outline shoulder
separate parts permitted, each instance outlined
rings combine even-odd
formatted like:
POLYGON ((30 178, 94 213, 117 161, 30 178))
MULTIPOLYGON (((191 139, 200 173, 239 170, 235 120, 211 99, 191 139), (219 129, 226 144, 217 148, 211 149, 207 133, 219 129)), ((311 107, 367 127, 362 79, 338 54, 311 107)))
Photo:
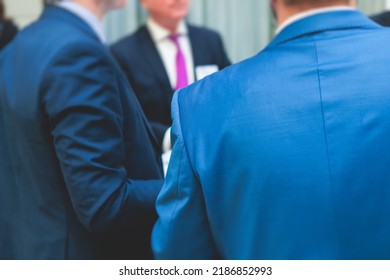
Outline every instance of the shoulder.
POLYGON ((281 58, 278 57, 277 51, 267 48, 256 55, 247 59, 227 67, 181 90, 178 100, 179 105, 191 108, 191 110, 182 110, 190 112, 199 109, 199 113, 202 114, 202 106, 209 107, 211 111, 215 109, 215 104, 218 104, 221 100, 225 101, 230 100, 240 99, 240 94, 247 88, 251 88, 253 84, 263 84, 265 88, 270 85, 269 77, 276 74, 278 70, 275 66, 275 61, 278 63, 281 58))
POLYGON ((220 34, 215 30, 205 27, 198 26, 191 24, 187 24, 190 35, 191 34, 207 37, 212 38, 219 38, 220 36, 220 34))
POLYGON ((126 52, 130 52, 132 50, 140 47, 150 36, 145 25, 143 25, 136 31, 120 39, 116 42, 111 45, 111 50, 115 53, 117 53, 126 50, 126 52))
POLYGON ((85 36, 72 36, 74 37, 69 37, 65 40, 62 41, 58 40, 58 47, 52 47, 52 49, 56 54, 54 60, 65 61, 69 61, 70 64, 79 64, 83 61, 90 61, 92 60, 97 61, 97 60, 101 61, 103 60, 107 62, 110 61, 110 55, 105 46, 101 42, 94 38, 89 38, 85 36))
POLYGON ((31 26, 31 29, 23 30, 25 34, 21 34, 19 44, 26 44, 25 49, 31 49, 30 53, 35 53, 34 62, 44 69, 46 74, 55 75, 62 75, 56 69, 63 69, 60 71, 73 71, 77 72, 81 69, 91 73, 100 70, 105 71, 113 65, 113 60, 111 55, 106 46, 92 32, 81 30, 70 24, 65 24, 53 22, 53 26, 49 28, 40 28, 40 26, 31 26), (37 41, 36 38, 43 38, 37 41))
POLYGON ((41 67, 52 65, 56 61, 62 61, 66 60, 74 63, 84 60, 86 56, 99 58, 103 57, 109 59, 109 54, 105 47, 92 32, 87 29, 81 29, 76 25, 70 24, 65 21, 48 18, 41 18, 32 24, 21 30, 19 34, 14 41, 15 48, 24 50, 21 55, 27 59, 32 63, 36 63, 41 67))
POLYGON ((266 108, 267 104, 267 96, 275 79, 269 79, 277 74, 272 61, 275 57, 274 54, 268 54, 264 52, 246 60, 227 67, 179 91, 177 95, 175 107, 176 119, 180 116, 180 122, 182 133, 186 138, 188 143, 194 143, 193 139, 199 138, 197 135, 219 129, 221 125, 226 121, 226 116, 230 116, 239 106, 244 106, 248 103, 259 102, 259 108, 266 108), (258 99, 254 100, 251 96, 255 91, 258 99), (203 129, 207 126, 207 130, 203 129))

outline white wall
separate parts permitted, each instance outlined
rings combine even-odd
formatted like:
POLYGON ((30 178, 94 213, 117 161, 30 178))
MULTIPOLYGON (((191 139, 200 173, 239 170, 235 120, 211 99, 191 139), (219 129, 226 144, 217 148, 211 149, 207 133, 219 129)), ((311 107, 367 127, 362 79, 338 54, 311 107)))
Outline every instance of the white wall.
POLYGON ((372 15, 383 11, 388 1, 389 0, 357 0, 358 8, 362 11, 368 15, 372 15))
POLYGON ((38 18, 42 10, 43 5, 41 0, 6 0, 4 1, 6 8, 6 12, 7 16, 14 20, 17 25, 21 28, 28 24, 32 21, 38 18))

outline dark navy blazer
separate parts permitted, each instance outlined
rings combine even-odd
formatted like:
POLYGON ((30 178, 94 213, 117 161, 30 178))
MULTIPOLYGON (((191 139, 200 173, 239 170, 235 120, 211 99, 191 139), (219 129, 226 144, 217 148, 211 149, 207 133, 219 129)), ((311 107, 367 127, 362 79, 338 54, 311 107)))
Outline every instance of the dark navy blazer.
POLYGON ((166 180, 157 201, 158 220, 153 233, 153 249, 158 259, 206 259, 210 258, 241 259, 390 259, 390 81, 390 52, 384 46, 390 46, 390 29, 379 26, 357 11, 345 10, 317 14, 297 21, 288 26, 259 54, 241 63, 234 65, 184 89, 175 94, 172 104, 174 145, 166 180))
POLYGON ((4 48, 8 43, 12 41, 12 40, 17 33, 18 31, 18 29, 13 22, 0 20, 0 50, 4 48))
POLYGON ((384 11, 384 12, 377 14, 371 16, 371 19, 379 24, 383 26, 390 27, 390 11, 384 11))
POLYGON ((75 15, 59 7, 48 6, 39 20, 22 31, 0 57, 0 259, 90 259, 149 258, 149 232, 155 220, 154 202, 162 182, 142 180, 163 178, 158 153, 159 148, 132 90, 108 49, 100 42, 88 25, 75 15))
MULTIPOLYGON (((142 26, 138 31, 133 34, 122 39, 111 47, 112 52, 121 66, 135 92, 148 119, 151 123, 160 144, 167 128, 172 124, 170 107, 174 90, 171 86, 170 82, 161 58, 146 26, 142 26)), ((194 67, 205 65, 217 65, 219 70, 231 64, 226 54, 220 35, 214 31, 204 28, 188 25, 188 32, 194 59, 194 67)))

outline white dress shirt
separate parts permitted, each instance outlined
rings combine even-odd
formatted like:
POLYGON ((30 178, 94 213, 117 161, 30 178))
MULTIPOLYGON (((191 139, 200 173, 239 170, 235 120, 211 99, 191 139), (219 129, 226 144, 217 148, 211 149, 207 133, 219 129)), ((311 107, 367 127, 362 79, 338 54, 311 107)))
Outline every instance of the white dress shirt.
POLYGON ((284 29, 291 24, 307 17, 322 13, 336 11, 355 10, 355 9, 349 6, 339 5, 341 6, 336 6, 323 8, 313 9, 303 12, 296 14, 295 15, 288 18, 278 27, 275 33, 278 34, 284 29))
POLYGON ((86 22, 91 28, 95 33, 102 43, 104 44, 106 41, 103 30, 103 28, 102 24, 96 16, 88 10, 79 4, 69 0, 64 0, 62 1, 55 4, 55 5, 65 9, 76 15, 86 22))
MULTIPOLYGON (((171 32, 158 24, 150 18, 149 18, 146 24, 147 28, 151 35, 153 41, 157 49, 162 60, 170 82, 172 88, 176 87, 177 78, 176 71, 176 59, 177 49, 174 43, 169 39, 169 35, 171 35, 171 32)), ((190 84, 195 81, 194 68, 194 64, 191 45, 188 35, 188 30, 186 25, 184 21, 179 23, 176 33, 179 35, 179 44, 185 58, 188 82, 190 84)))
MULTIPOLYGON (((176 87, 177 80, 176 65, 176 61, 177 49, 174 43, 169 38, 171 32, 158 24, 149 17, 146 26, 161 58, 172 88, 176 87)), ((179 37, 178 41, 185 59, 188 83, 190 84, 195 81, 194 66, 191 44, 189 39, 187 26, 184 21, 181 21, 178 26, 176 33, 179 37)), ((166 174, 171 153, 171 149, 170 128, 169 128, 164 135, 162 147, 163 153, 162 158, 164 171, 164 175, 166 174)))

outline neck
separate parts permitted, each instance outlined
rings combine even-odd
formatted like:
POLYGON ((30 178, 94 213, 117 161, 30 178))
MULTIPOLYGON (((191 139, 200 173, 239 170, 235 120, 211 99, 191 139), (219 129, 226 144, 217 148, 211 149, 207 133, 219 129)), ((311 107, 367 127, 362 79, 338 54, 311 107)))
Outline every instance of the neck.
POLYGON ((73 2, 78 4, 86 9, 96 16, 99 20, 99 21, 103 21, 103 19, 105 15, 108 10, 106 6, 103 2, 104 1, 94 0, 73 0, 73 2))
POLYGON ((173 34, 177 32, 177 29, 179 25, 180 21, 181 20, 168 20, 161 18, 150 15, 151 19, 157 24, 166 29, 171 33, 173 34))
POLYGON ((283 25, 288 19, 300 13, 307 12, 311 10, 325 8, 331 8, 344 6, 354 7, 354 1, 350 1, 349 5, 344 4, 326 5, 312 5, 292 6, 288 6, 282 5, 279 7, 277 7, 277 21, 279 26, 283 25))

